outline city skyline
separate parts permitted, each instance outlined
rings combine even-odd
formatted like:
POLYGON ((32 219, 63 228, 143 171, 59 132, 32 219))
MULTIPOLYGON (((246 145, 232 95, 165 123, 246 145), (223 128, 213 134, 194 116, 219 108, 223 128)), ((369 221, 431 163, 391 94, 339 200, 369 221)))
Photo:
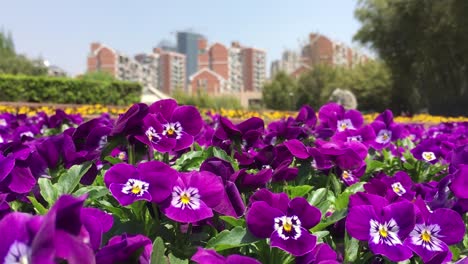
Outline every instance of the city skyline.
POLYGON ((190 28, 211 40, 227 45, 235 40, 249 46, 266 50, 268 68, 273 60, 279 59, 284 49, 297 49, 301 46, 298 40, 306 41, 310 32, 317 32, 343 42, 350 46, 357 46, 350 41, 359 26, 353 15, 356 1, 329 1, 325 2, 311 1, 290 1, 287 5, 279 1, 257 1, 253 4, 246 1, 239 1, 235 3, 220 3, 213 1, 188 2, 183 5, 158 1, 153 2, 143 1, 136 4, 122 3, 118 6, 109 1, 101 1, 97 3, 90 1, 73 2, 47 1, 39 3, 24 3, 20 0, 6 3, 0 11, 0 26, 6 31, 12 31, 17 51, 30 57, 41 57, 64 69, 73 76, 86 71, 86 57, 89 50, 89 43, 97 41, 108 44, 124 54, 136 54, 150 50, 164 40, 168 40, 176 44, 176 31, 183 31, 190 28))

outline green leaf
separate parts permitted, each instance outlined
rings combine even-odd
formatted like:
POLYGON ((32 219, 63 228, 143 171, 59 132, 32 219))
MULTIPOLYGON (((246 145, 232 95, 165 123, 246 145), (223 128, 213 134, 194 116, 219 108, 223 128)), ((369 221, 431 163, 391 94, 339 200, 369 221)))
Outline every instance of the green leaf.
POLYGON ((158 264, 167 263, 167 260, 165 256, 165 247, 164 242, 161 237, 157 237, 154 241, 152 251, 150 264, 158 264))
POLYGON ((104 160, 107 161, 113 165, 120 163, 121 163, 124 161, 120 159, 115 157, 110 156, 106 156, 104 160))
POLYGON ((224 160, 230 162, 233 167, 235 171, 239 170, 238 162, 230 156, 223 150, 217 147, 213 147, 213 156, 224 160))
POLYGON ((51 182, 49 179, 45 178, 39 178, 38 182, 40 189, 40 193, 44 199, 44 200, 48 202, 49 206, 51 206, 57 200, 58 196, 58 191, 54 185, 53 186, 51 182))
POLYGON ((322 201, 323 201, 327 194, 327 189, 325 188, 320 188, 316 190, 315 190, 309 198, 308 200, 311 205, 316 206, 322 201))
POLYGON ((384 168, 384 163, 380 161, 374 160, 366 160, 367 165, 366 169, 366 173, 369 173, 377 171, 382 170, 383 166, 384 168))
POLYGON ((91 168, 92 164, 91 162, 87 162, 80 165, 75 165, 70 168, 66 173, 60 176, 57 183, 56 182, 56 187, 60 195, 63 194, 71 194, 73 190, 77 187, 81 179, 87 171, 91 168))
POLYGON ((461 251, 460 248, 459 249, 456 245, 452 245, 450 246, 449 247, 449 248, 452 254, 452 260, 459 260, 460 258, 461 251))
POLYGON ((296 197, 303 197, 313 189, 313 187, 309 185, 293 186, 289 185, 285 187, 286 192, 289 194, 290 199, 292 199, 296 197))
POLYGON ((36 198, 32 196, 28 196, 28 198, 31 202, 35 209, 37 213, 42 215, 46 214, 48 210, 41 204, 38 202, 36 198))
POLYGON ((180 171, 185 171, 198 170, 202 162, 207 159, 210 155, 210 152, 212 152, 212 147, 209 148, 203 151, 193 151, 185 153, 180 157, 177 159, 174 168, 180 171))
POLYGON ((317 241, 320 241, 318 242, 323 241, 321 240, 331 232, 328 231, 318 231, 314 233, 313 233, 316 237, 317 235, 317 241))
POLYGON ((350 237, 346 232, 345 237, 345 261, 348 263, 352 263, 357 259, 359 248, 359 242, 357 239, 350 237))
POLYGON ((221 251, 233 248, 241 247, 255 242, 260 240, 254 236, 244 228, 238 226, 230 230, 225 230, 219 233, 214 237, 207 242, 206 248, 213 248, 217 251, 221 251))
POLYGON ((331 216, 322 219, 322 220, 319 224, 312 228, 311 231, 314 232, 320 231, 342 219, 347 216, 347 209, 342 209, 344 210, 338 210, 334 212, 331 216))
POLYGON ((337 176, 333 175, 335 174, 331 174, 327 177, 331 177, 331 184, 335 194, 337 195, 341 193, 341 185, 342 185, 340 181, 337 176))
POLYGON ((364 187, 363 189, 364 184, 363 182, 359 182, 346 188, 344 192, 337 196, 335 200, 335 209, 338 210, 346 209, 348 207, 349 201, 349 197, 353 194, 360 191, 364 191, 364 187))
POLYGON ((224 221, 234 227, 240 226, 241 227, 245 227, 246 225, 246 223, 244 219, 240 218, 236 218, 229 216, 220 216, 220 219, 224 221))
POLYGON ((73 193, 73 195, 78 197, 79 196, 86 194, 88 194, 88 199, 91 200, 100 198, 108 194, 109 192, 109 190, 104 186, 85 186, 80 188, 73 193))
POLYGON ((176 257, 171 253, 170 255, 169 253, 169 263, 172 264, 188 264, 189 262, 189 260, 185 259, 180 259, 176 257))

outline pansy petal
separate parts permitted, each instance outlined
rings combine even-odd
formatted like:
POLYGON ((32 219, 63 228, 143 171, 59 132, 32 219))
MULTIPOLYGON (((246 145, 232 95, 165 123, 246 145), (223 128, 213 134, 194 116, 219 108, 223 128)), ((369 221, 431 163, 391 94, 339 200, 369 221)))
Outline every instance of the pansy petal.
POLYGON ((463 220, 460 215, 456 212, 450 209, 445 208, 441 208, 434 211, 429 217, 427 223, 430 224, 435 224, 439 226, 441 230, 438 234, 440 235, 440 240, 444 241, 447 245, 451 245, 456 244, 462 241, 465 233, 465 225, 463 220))
POLYGON ((194 137, 191 135, 183 131, 180 133, 180 137, 177 139, 176 144, 173 150, 176 151, 178 151, 189 147, 193 144, 194 140, 194 137))
POLYGON ((111 183, 109 189, 111 193, 115 198, 122 206, 126 206, 131 204, 135 201, 138 200, 142 200, 151 201, 152 199, 151 194, 148 192, 143 192, 141 196, 139 196, 131 194, 125 194, 122 190, 127 185, 123 184, 111 183))
POLYGON ((280 217, 284 215, 284 213, 277 209, 269 205, 263 201, 259 201, 253 203, 246 216, 247 226, 250 232, 256 236, 260 238, 269 238, 274 230, 274 220, 276 217, 280 217))
POLYGON ((36 180, 32 174, 30 170, 30 168, 18 167, 18 166, 13 168, 10 175, 11 179, 10 183, 8 186, 12 192, 21 193, 28 193, 33 187, 36 183, 36 180))
POLYGON ((195 137, 200 131, 203 125, 203 121, 201 116, 198 110, 193 106, 178 106, 174 111, 172 115, 171 122, 180 122, 182 127, 183 131, 195 137))
POLYGON ((164 100, 159 100, 155 102, 149 106, 149 113, 156 114, 161 114, 166 120, 170 120, 172 114, 174 110, 177 106, 177 102, 173 99, 162 99, 164 100))
POLYGON ((301 256, 306 254, 310 252, 314 249, 317 240, 316 236, 311 234, 305 229, 301 227, 301 235, 296 239, 290 238, 285 240, 279 236, 278 232, 273 232, 270 239, 270 243, 272 247, 277 247, 287 252, 288 252, 294 256, 301 256))
POLYGON ((28 243, 29 237, 26 223, 33 217, 30 215, 25 213, 13 212, 4 217, 0 222, 0 230, 2 230, 2 238, 0 241, 0 259, 3 260, 7 254, 11 245, 16 241, 24 243, 28 243))
POLYGON ((208 207, 212 208, 219 204, 223 196, 224 191, 224 187, 221 178, 208 171, 198 172, 195 171, 187 173, 183 173, 179 176, 185 181, 188 187, 193 187, 198 189, 201 199, 205 202, 208 207))
POLYGON ((136 168, 132 165, 124 163, 120 163, 113 166, 105 173, 104 177, 104 181, 107 187, 109 188, 109 187, 112 183, 125 184, 128 180, 132 178, 137 179, 139 178, 136 168))
POLYGON ((176 145, 177 141, 175 138, 169 138, 165 136, 159 135, 162 137, 158 141, 153 144, 153 146, 157 151, 161 152, 166 153, 173 150, 176 145))
POLYGON ((304 228, 309 229, 313 227, 319 223, 321 219, 321 214, 320 210, 313 206, 309 204, 307 200, 302 197, 296 197, 289 203, 290 211, 289 215, 296 215, 301 220, 301 224, 304 228))
POLYGON ((137 166, 137 170, 139 175, 139 179, 149 184, 148 192, 150 193, 152 198, 152 202, 159 203, 165 200, 171 193, 175 183, 178 177, 178 172, 170 167, 166 164, 158 161, 151 161, 147 162, 141 163, 137 166))
POLYGON ((399 202, 391 204, 383 208, 383 216, 385 221, 390 221, 388 220, 394 219, 399 227, 398 235, 401 240, 404 240, 413 229, 415 225, 416 217, 415 213, 415 209, 412 203, 405 201, 399 202))
POLYGON ((358 110, 350 109, 352 110, 348 110, 344 115, 345 120, 346 119, 350 119, 354 128, 357 129, 361 127, 364 121, 361 112, 357 111, 358 110))
POLYGON ((192 256, 191 260, 199 264, 209 264, 207 263, 216 264, 225 264, 226 260, 222 255, 218 254, 215 250, 211 249, 206 249, 199 247, 196 253, 192 256))
POLYGON ((303 159, 308 159, 310 156, 308 152, 307 153, 307 149, 304 144, 300 141, 296 139, 285 141, 284 144, 291 153, 293 155, 298 158, 303 159))
POLYGON ((212 209, 207 206, 201 199, 199 202, 199 207, 196 209, 191 209, 187 207, 183 208, 178 208, 171 205, 171 197, 161 206, 161 211, 169 218, 175 221, 182 223, 194 223, 212 217, 213 213, 212 209))
POLYGON ((364 241, 369 240, 370 236, 370 219, 376 219, 377 217, 374 210, 374 207, 370 205, 358 205, 360 206, 355 206, 350 209, 345 224, 347 232, 353 237, 359 240, 364 241))
POLYGON ((369 247, 371 251, 375 254, 380 254, 387 257, 388 258, 392 261, 397 262, 406 260, 412 257, 413 254, 411 250, 406 246, 402 244, 390 245, 389 245, 385 243, 379 243, 377 244, 373 243, 369 243, 369 247))
POLYGON ((419 256, 420 256, 422 260, 426 263, 433 258, 438 254, 445 252, 449 250, 447 245, 442 241, 438 241, 437 245, 441 248, 435 250, 431 250, 427 247, 429 246, 418 245, 414 243, 415 238, 414 238, 410 236, 404 241, 404 245, 411 249, 413 251, 419 256))

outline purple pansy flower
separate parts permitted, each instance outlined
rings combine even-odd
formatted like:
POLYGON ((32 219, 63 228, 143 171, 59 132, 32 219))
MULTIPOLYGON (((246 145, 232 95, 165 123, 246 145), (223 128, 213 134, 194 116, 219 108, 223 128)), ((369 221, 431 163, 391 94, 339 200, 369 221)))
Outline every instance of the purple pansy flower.
POLYGON ((452 180, 450 186, 450 188, 457 198, 468 199, 468 165, 462 164, 463 165, 459 165, 457 170, 452 174, 452 180))
POLYGON ((67 195, 60 197, 54 205, 45 216, 34 216, 23 213, 15 212, 7 215, 0 222, 0 230, 2 230, 2 239, 0 242, 0 261, 2 260, 6 263, 41 263, 48 264, 56 263, 57 259, 66 260, 69 264, 90 263, 95 263, 92 249, 86 241, 87 236, 83 236, 82 230, 86 230, 82 225, 80 218, 82 207, 85 197, 77 198, 67 195))
POLYGON ((221 201, 224 197, 224 187, 221 178, 207 171, 197 172, 196 170, 191 172, 179 173, 179 177, 175 183, 172 190, 172 196, 166 199, 166 201, 161 205, 161 209, 164 214, 172 220, 184 223, 192 223, 209 218, 213 216, 213 210, 221 201))
POLYGON ((104 177, 104 182, 112 194, 121 205, 125 206, 130 204, 137 200, 144 200, 152 202, 159 203, 165 200, 170 195, 175 182, 177 179, 177 172, 164 163, 157 161, 152 161, 141 163, 136 167, 132 165, 121 163, 115 165, 108 170, 104 177))
POLYGON ((318 114, 320 122, 324 125, 330 128, 335 131, 341 132, 350 129, 357 129, 361 127, 363 123, 363 118, 362 114, 358 111, 353 109, 346 111, 344 107, 336 103, 328 103, 321 107, 318 114))
POLYGON ((308 230, 318 224, 321 219, 321 214, 319 210, 308 203, 304 198, 300 197, 290 200, 285 193, 275 194, 263 188, 251 197, 252 203, 246 217, 248 228, 252 234, 260 238, 270 238, 270 246, 280 248, 290 253, 295 256, 301 256, 312 251, 314 249, 317 239, 314 235, 310 234, 308 230))
POLYGON ((261 264, 260 262, 252 258, 235 254, 225 257, 219 254, 214 250, 210 249, 198 248, 197 252, 192 256, 191 260, 199 264, 261 264))
POLYGON ((325 243, 320 243, 322 244, 317 244, 317 246, 311 252, 306 254, 307 255, 301 256, 296 258, 296 264, 337 264, 341 263, 337 261, 337 255, 335 251, 327 244, 325 243))
POLYGON ((178 151, 189 147, 194 143, 194 138, 200 131, 203 125, 203 122, 200 114, 196 108, 192 106, 178 106, 176 101, 172 99, 165 99, 153 103, 149 108, 149 114, 143 119, 144 127, 144 135, 135 136, 137 139, 146 144, 161 152, 178 151))
POLYGON ((443 208, 436 209, 432 213, 428 210, 427 206, 423 200, 418 199, 416 203, 420 212, 417 222, 413 230, 404 242, 405 245, 412 249, 415 253, 419 255, 426 264, 428 262, 438 255, 442 254, 445 258, 444 263, 450 261, 452 255, 448 247, 450 245, 458 243, 462 241, 465 233, 465 226, 463 220, 459 214, 451 209, 443 208))
POLYGON ((341 132, 337 132, 332 138, 331 140, 333 141, 346 142, 357 141, 362 143, 367 147, 372 144, 373 141, 374 143, 375 137, 374 131, 371 126, 366 125, 358 129, 352 130, 354 129, 348 129, 341 132))
POLYGON ((202 163, 200 167, 200 171, 206 171, 211 172, 216 175, 220 176, 223 182, 225 189, 224 196, 220 203, 214 208, 215 211, 225 215, 233 216, 234 217, 238 217, 244 214, 245 207, 238 189, 234 182, 232 182, 236 180, 233 177, 234 173, 234 169, 230 163, 224 160, 214 157, 206 160, 202 163))
POLYGON ((434 139, 426 139, 419 143, 416 147, 411 150, 411 152, 416 159, 431 163, 433 164, 437 162, 442 156, 441 150, 437 143, 434 139))
POLYGON ((372 145, 373 148, 379 150, 384 148, 388 146, 392 142, 402 138, 402 133, 403 129, 401 125, 394 123, 393 119, 393 115, 392 111, 387 109, 383 113, 379 114, 375 120, 370 124, 374 130, 376 136, 375 140, 372 145))
POLYGON ((96 254, 96 263, 99 264, 130 263, 135 263, 134 261, 138 261, 136 263, 145 264, 149 264, 152 250, 152 243, 150 239, 140 234, 136 235, 130 235, 124 234, 122 235, 114 236, 109 240, 108 244, 99 250, 96 254), (137 251, 143 249, 140 255, 134 256, 137 251), (137 258, 139 259, 132 259, 137 258))
POLYGON ((370 250, 375 254, 381 254, 393 261, 402 261, 408 259, 412 256, 412 251, 402 243, 413 229, 415 225, 415 210, 412 204, 407 201, 395 203, 388 205, 382 202, 383 198, 372 201, 373 205, 357 205, 350 208, 346 221, 346 229, 350 236, 362 241, 368 241, 370 250))

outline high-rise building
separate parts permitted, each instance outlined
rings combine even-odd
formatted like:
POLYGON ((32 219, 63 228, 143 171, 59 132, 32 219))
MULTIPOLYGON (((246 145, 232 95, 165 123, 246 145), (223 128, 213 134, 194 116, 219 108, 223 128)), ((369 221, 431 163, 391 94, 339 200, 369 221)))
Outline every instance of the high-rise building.
POLYGON ((134 59, 111 48, 100 43, 91 43, 91 50, 87 60, 88 72, 101 71, 106 72, 112 75, 116 78, 120 80, 139 82, 144 84, 143 73, 143 66, 134 59))
POLYGON ((228 63, 229 61, 229 75, 228 86, 231 91, 235 92, 239 92, 243 90, 244 83, 243 82, 243 63, 242 48, 238 42, 233 42, 228 50, 229 54, 228 63))
POLYGON ((198 40, 203 37, 200 34, 191 32, 177 32, 177 52, 185 55, 186 61, 186 67, 185 71, 188 77, 195 73, 198 69, 198 40))
POLYGON ((135 56, 135 60, 142 66, 143 83, 150 85, 157 90, 160 86, 161 77, 160 64, 160 54, 156 53, 146 54, 142 53, 135 56))
POLYGON ((159 54, 159 58, 160 64, 159 63, 160 71, 160 76, 159 89, 167 94, 172 94, 175 90, 180 89, 184 89, 186 82, 186 58, 183 54, 175 52, 170 51, 166 51, 156 48, 153 53, 159 54))
POLYGON ((309 36, 309 43, 303 47, 302 52, 303 61, 308 64, 312 66, 322 64, 333 66, 353 67, 358 64, 364 63, 368 60, 367 56, 354 49, 350 48, 343 43, 342 42, 334 41, 327 37, 323 35, 316 33, 311 33, 309 36))
POLYGON ((107 72, 117 79, 122 80, 137 82, 141 83, 145 90, 143 91, 154 90, 158 90, 170 95, 176 89, 183 89, 186 84, 186 76, 185 72, 186 68, 185 59, 185 55, 172 51, 167 51, 160 48, 154 48, 152 54, 139 54, 132 58, 100 43, 91 43, 91 51, 88 57, 87 68, 87 72, 102 71, 107 72))
POLYGON ((296 52, 291 50, 285 50, 282 55, 282 56, 281 60, 276 60, 272 62, 270 70, 270 76, 273 78, 277 73, 281 71, 286 73, 288 74, 292 74, 297 69, 301 66, 302 62, 300 55, 296 52))
POLYGON ((192 87, 192 91, 196 90, 193 86, 202 83, 212 83, 220 77, 225 81, 216 86, 220 89, 205 89, 209 92, 213 91, 220 93, 257 92, 261 91, 262 86, 266 78, 266 53, 261 50, 253 48, 241 46, 238 42, 233 42, 229 48, 219 43, 215 43, 209 46, 207 44, 207 40, 202 38, 198 40, 199 46, 198 66, 199 71, 193 75, 190 79, 192 87), (207 76, 210 77, 206 80, 198 81, 207 76), (210 69, 201 74, 204 69, 210 69))
POLYGON ((258 92, 262 90, 262 87, 266 79, 266 52, 262 50, 254 48, 242 48, 243 66, 243 73, 244 91, 254 92, 258 92))

